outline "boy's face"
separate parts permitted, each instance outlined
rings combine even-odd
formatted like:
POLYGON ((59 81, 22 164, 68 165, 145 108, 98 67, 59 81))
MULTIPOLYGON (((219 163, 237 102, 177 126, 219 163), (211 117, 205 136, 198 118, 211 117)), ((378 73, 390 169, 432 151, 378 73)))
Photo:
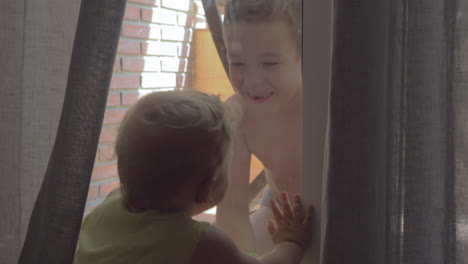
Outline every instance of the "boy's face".
POLYGON ((254 23, 238 22, 224 26, 224 37, 226 44, 230 69, 230 76, 235 89, 242 97, 246 103, 256 107, 269 107, 274 106, 289 105, 293 99, 302 94, 301 56, 298 50, 297 41, 294 39, 291 27, 284 21, 275 21, 271 22, 264 22, 254 23))

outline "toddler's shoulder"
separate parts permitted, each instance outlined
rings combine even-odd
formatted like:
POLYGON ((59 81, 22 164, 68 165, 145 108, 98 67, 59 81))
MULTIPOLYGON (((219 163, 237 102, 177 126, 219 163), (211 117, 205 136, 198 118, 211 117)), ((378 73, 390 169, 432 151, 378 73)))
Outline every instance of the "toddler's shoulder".
POLYGON ((192 257, 191 264, 197 264, 201 263, 206 264, 216 263, 235 264, 243 263, 248 264, 255 264, 260 263, 255 259, 250 257, 244 254, 239 250, 231 239, 220 229, 214 226, 209 226, 205 231, 202 237, 199 242, 197 247, 192 257))

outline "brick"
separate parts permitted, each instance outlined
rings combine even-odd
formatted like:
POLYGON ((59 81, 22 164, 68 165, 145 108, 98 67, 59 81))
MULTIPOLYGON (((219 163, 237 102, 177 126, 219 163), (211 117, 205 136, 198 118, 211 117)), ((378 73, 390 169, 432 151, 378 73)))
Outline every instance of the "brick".
POLYGON ((140 96, 139 92, 123 92, 122 95, 122 104, 125 105, 132 105, 136 103, 140 97, 140 96))
POLYGON ((175 11, 170 10, 166 9, 142 9, 142 20, 148 22, 164 24, 175 25, 177 24, 177 12, 175 11))
POLYGON ((176 87, 177 82, 176 81, 176 74, 172 73, 143 73, 142 76, 142 88, 163 88, 176 87))
POLYGON ((103 198, 107 196, 109 193, 115 189, 120 186, 120 182, 118 178, 117 178, 112 181, 99 184, 99 197, 103 198))
POLYGON ((172 26, 162 25, 161 28, 162 29, 161 38, 163 40, 175 41, 179 41, 190 42, 192 38, 192 30, 184 27, 176 26, 172 26))
POLYGON ((110 127, 104 126, 101 130, 100 139, 99 137, 99 142, 111 142, 115 141, 117 134, 117 128, 115 127, 110 127))
POLYGON ((176 23, 181 26, 192 27, 193 27, 196 21, 196 17, 193 15, 179 12, 177 18, 178 22, 176 23))
POLYGON ((145 72, 160 71, 161 69, 160 59, 156 57, 145 57, 147 58, 143 58, 145 62, 144 65, 144 70, 145 72))
POLYGON ((106 124, 115 124, 120 122, 127 111, 126 109, 109 109, 105 111, 104 119, 103 123, 106 124))
POLYGON ((116 58, 114 62, 114 66, 113 71, 114 73, 120 71, 120 58, 116 58))
POLYGON ((201 17, 199 16, 195 18, 195 23, 196 29, 208 29, 208 27, 207 22, 205 17, 201 17))
POLYGON ((99 194, 99 186, 97 185, 90 185, 89 189, 88 190, 87 201, 91 201, 97 199, 99 194))
POLYGON ((144 72, 153 71, 159 71, 161 70, 159 58, 150 57, 148 58, 123 58, 122 61, 122 65, 123 71, 132 72, 141 72, 146 71, 144 72))
POLYGON ((146 5, 153 6, 159 6, 160 4, 160 0, 128 0, 129 3, 134 3, 146 5))
POLYGON ((143 71, 144 67, 144 60, 140 58, 122 58, 122 70, 126 72, 139 72, 143 71))
POLYGON ((161 61, 161 71, 166 72, 186 72, 188 71, 188 67, 189 65, 187 60, 186 59, 172 58, 162 58, 161 61))
POLYGON ((117 164, 115 163, 110 163, 112 164, 99 165, 95 166, 92 173, 92 180, 104 179, 114 177, 118 175, 117 172, 117 164))
POLYGON ((182 87, 185 88, 192 88, 193 86, 193 77, 190 75, 185 75, 184 83, 183 83, 182 87))
POLYGON ((142 43, 142 50, 143 54, 147 55, 168 56, 176 56, 178 52, 178 45, 177 43, 167 42, 155 42, 154 41, 150 42, 142 43))
POLYGON ((119 89, 134 88, 138 88, 140 85, 140 76, 135 76, 117 75, 113 75, 111 81, 110 88, 113 89, 119 89))
POLYGON ((94 160, 95 164, 99 159, 99 150, 96 150, 95 158, 95 162, 94 160))
POLYGON ((135 7, 127 6, 125 10, 124 16, 124 20, 136 20, 136 21, 140 20, 140 8, 135 7))
POLYGON ((180 74, 182 75, 177 75, 177 87, 184 88, 192 88, 193 86, 192 82, 192 78, 190 74, 180 74))
POLYGON ((205 14, 203 6, 201 2, 198 2, 195 7, 194 10, 196 14, 203 16, 205 16, 205 14))
POLYGON ((179 10, 184 11, 194 11, 194 7, 193 2, 192 0, 162 0, 161 5, 162 7, 179 10))
POLYGON ((140 42, 134 41, 120 40, 119 43, 117 53, 119 54, 138 55, 140 54, 140 42))
POLYGON ((115 153, 115 149, 113 144, 109 145, 103 145, 99 146, 98 151, 98 159, 101 161, 112 161, 116 159, 115 153))
POLYGON ((181 57, 190 57, 191 55, 191 46, 189 45, 183 44, 179 46, 178 47, 178 53, 177 55, 181 57))
POLYGON ((160 27, 156 25, 142 25, 124 24, 122 27, 122 36, 131 38, 148 39, 159 39, 161 38, 160 27))
POLYGON ((108 94, 106 106, 119 106, 121 102, 121 97, 119 92, 111 92, 108 94))

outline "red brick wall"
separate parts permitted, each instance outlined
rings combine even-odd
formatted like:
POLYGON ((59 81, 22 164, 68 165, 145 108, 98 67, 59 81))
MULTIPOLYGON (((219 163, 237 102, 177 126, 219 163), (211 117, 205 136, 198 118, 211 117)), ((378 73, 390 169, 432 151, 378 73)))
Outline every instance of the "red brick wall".
POLYGON ((85 214, 101 203, 108 193, 119 185, 116 163, 113 146, 116 135, 116 128, 129 107, 137 101, 140 96, 153 91, 172 89, 192 88, 192 42, 198 8, 194 0, 128 0, 111 83, 110 87, 105 115, 89 191, 85 214))

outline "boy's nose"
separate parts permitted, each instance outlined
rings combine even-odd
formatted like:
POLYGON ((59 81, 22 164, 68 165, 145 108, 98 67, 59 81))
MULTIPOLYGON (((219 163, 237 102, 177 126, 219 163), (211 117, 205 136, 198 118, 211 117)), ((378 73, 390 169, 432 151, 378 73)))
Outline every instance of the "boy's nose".
POLYGON ((253 69, 246 71, 244 78, 244 85, 247 89, 252 90, 258 89, 263 83, 263 77, 260 71, 258 70, 253 69))

